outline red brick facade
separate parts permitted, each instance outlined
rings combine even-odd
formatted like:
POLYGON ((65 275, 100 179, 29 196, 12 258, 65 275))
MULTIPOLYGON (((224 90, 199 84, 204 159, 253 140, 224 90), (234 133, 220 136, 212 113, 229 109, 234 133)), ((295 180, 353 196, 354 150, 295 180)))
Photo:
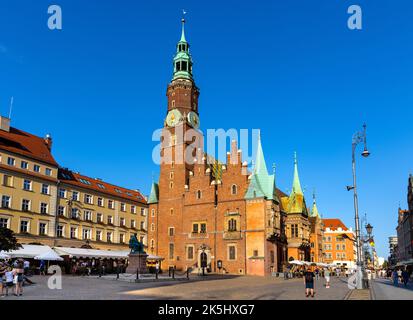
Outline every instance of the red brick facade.
POLYGON ((188 64, 179 64, 180 59, 188 59, 187 44, 182 38, 178 46, 174 79, 168 86, 167 92, 168 104, 161 143, 161 160, 159 182, 149 200, 148 231, 148 252, 165 258, 160 267, 164 270, 173 267, 180 271, 189 268, 197 270, 206 263, 207 270, 211 272, 225 272, 235 274, 252 274, 263 275, 281 270, 282 263, 286 260, 286 243, 283 224, 286 216, 280 210, 277 196, 270 200, 263 196, 247 200, 245 198, 250 182, 246 163, 242 163, 242 155, 237 146, 237 142, 233 142, 225 164, 219 163, 204 153, 202 133, 197 130, 198 103, 199 91, 194 82, 191 73, 185 72, 183 76, 178 75, 188 64))

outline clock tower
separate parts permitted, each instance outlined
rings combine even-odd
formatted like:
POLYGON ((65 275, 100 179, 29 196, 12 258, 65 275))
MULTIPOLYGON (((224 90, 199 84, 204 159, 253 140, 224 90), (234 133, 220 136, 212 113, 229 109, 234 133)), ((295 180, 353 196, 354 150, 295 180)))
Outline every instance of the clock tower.
POLYGON ((180 41, 177 43, 176 52, 173 61, 173 78, 167 89, 168 105, 168 112, 172 110, 178 110, 183 116, 193 112, 198 116, 198 104, 199 90, 196 86, 193 77, 192 70, 193 64, 191 55, 189 51, 190 46, 185 37, 185 19, 182 19, 182 33, 180 41))
POLYGON ((182 259, 185 255, 182 247, 176 244, 184 242, 182 221, 184 221, 184 205, 185 197, 189 190, 190 176, 193 172, 198 158, 203 158, 203 134, 198 130, 200 123, 198 113, 198 104, 199 90, 195 84, 193 76, 193 61, 189 50, 190 46, 185 37, 185 20, 182 18, 182 30, 181 37, 176 47, 176 51, 173 61, 173 77, 167 88, 167 109, 161 141, 161 158, 159 182, 159 192, 152 206, 156 221, 153 233, 157 235, 156 242, 153 246, 157 248, 156 254, 168 258, 170 265, 162 266, 167 268, 178 263, 178 259, 182 259))

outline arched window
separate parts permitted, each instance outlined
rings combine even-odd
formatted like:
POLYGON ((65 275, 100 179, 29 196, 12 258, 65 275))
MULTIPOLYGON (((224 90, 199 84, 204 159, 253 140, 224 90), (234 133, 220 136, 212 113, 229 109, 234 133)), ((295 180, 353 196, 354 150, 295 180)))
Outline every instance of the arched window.
POLYGON ((234 183, 234 185, 232 185, 231 190, 232 195, 236 195, 237 193, 237 187, 234 183))
POLYGON ((202 194, 201 190, 198 190, 197 193, 197 199, 201 199, 202 198, 202 194))

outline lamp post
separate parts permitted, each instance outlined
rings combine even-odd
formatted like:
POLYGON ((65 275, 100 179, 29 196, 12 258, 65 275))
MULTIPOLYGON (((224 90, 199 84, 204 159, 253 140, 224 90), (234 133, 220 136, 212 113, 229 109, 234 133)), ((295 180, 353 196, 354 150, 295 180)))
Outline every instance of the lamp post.
POLYGON ((356 171, 355 152, 358 144, 363 142, 364 146, 364 149, 361 155, 364 157, 368 157, 371 153, 367 150, 366 137, 366 126, 364 123, 363 127, 363 131, 357 132, 353 135, 352 144, 352 164, 353 182, 353 186, 347 186, 347 191, 353 190, 354 198, 355 222, 356 243, 357 251, 357 283, 356 285, 357 289, 363 289, 364 285, 363 284, 364 264, 362 258, 362 248, 360 234, 360 221, 358 211, 358 200, 356 178, 356 171))
MULTIPOLYGON (((373 227, 369 222, 366 226, 366 230, 368 235, 368 239, 369 243, 370 243, 373 227)), ((375 268, 374 259, 374 253, 372 249, 372 261, 373 269, 375 268)))

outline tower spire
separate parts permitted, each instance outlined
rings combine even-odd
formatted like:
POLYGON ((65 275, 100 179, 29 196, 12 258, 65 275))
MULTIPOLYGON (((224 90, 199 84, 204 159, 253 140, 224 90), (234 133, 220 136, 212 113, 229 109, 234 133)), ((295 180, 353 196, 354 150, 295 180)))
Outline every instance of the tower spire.
POLYGON ((300 182, 298 172, 297 154, 298 153, 294 152, 294 172, 293 185, 292 192, 296 194, 303 195, 303 193, 300 182))
POLYGON ((258 141, 256 159, 254 171, 257 174, 263 174, 267 175, 268 173, 264 157, 261 141, 261 137, 260 132, 259 130, 258 137, 258 141))
POLYGON ((315 190, 313 193, 313 205, 311 213, 312 218, 313 217, 320 217, 316 203, 316 199, 315 190))
MULTIPOLYGON (((186 21, 184 17, 181 19, 182 25, 182 30, 180 42, 187 42, 185 36, 185 23, 186 21)), ((184 14, 186 13, 184 10, 184 14)))
MULTIPOLYGON (((173 80, 179 79, 183 79, 192 80, 192 64, 193 66, 192 58, 189 52, 189 48, 190 46, 186 39, 185 32, 185 25, 186 21, 184 17, 181 20, 182 25, 181 38, 177 44, 177 48, 176 53, 174 57, 174 67, 173 80)), ((183 15, 187 14, 183 9, 183 15)))

